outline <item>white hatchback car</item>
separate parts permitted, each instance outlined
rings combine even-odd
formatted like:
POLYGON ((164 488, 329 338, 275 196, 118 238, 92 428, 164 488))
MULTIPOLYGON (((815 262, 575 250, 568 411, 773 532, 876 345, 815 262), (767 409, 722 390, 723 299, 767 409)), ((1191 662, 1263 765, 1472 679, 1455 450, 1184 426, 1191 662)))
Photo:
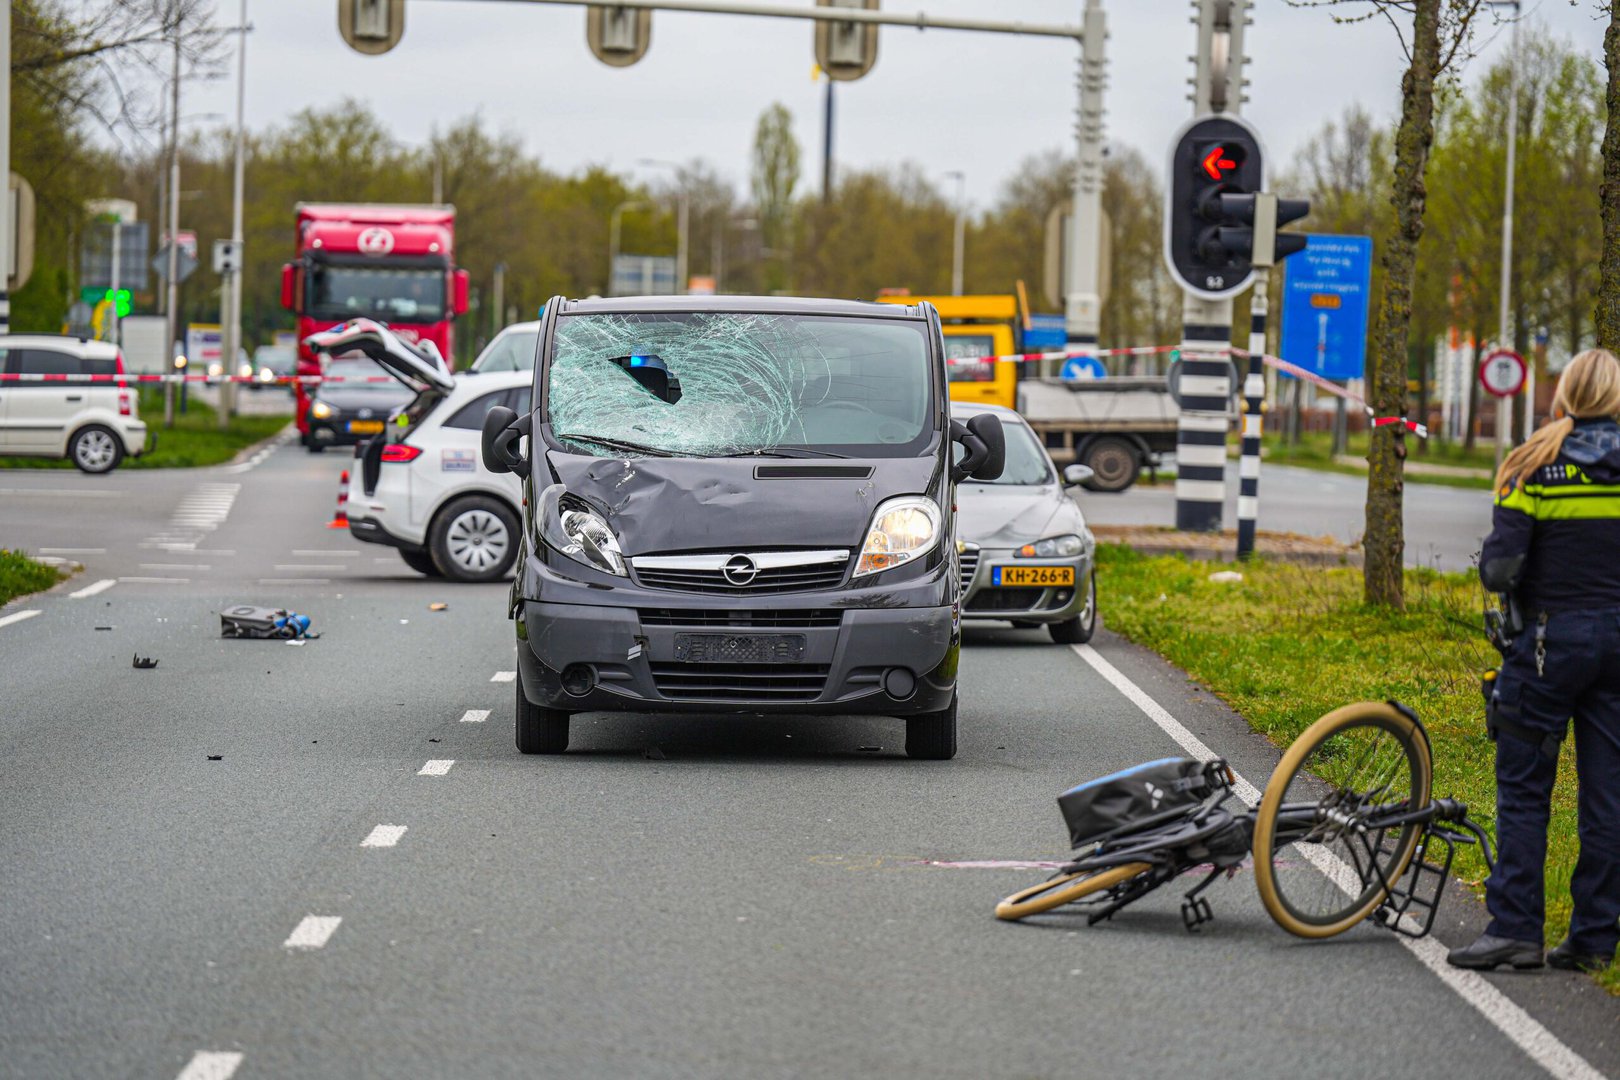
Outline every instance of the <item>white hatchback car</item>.
POLYGON ((421 573, 466 582, 493 581, 508 574, 517 556, 521 517, 522 483, 515 475, 490 473, 482 464, 480 452, 481 427, 488 409, 501 404, 521 414, 529 411, 533 375, 527 371, 486 374, 468 373, 456 376, 454 389, 446 393, 434 387, 423 391, 386 426, 385 433, 359 448, 360 468, 349 502, 349 529, 357 539, 396 547, 407 565, 421 573))
POLYGON ((66 457, 85 473, 99 474, 111 471, 127 456, 140 456, 146 448, 147 425, 139 419, 136 391, 114 377, 125 374, 122 352, 113 344, 74 337, 43 334, 13 334, 0 339, 0 369, 10 375, 47 376, 46 380, 0 380, 0 454, 66 457), (50 381, 49 376, 90 375, 105 377, 105 382, 50 381))

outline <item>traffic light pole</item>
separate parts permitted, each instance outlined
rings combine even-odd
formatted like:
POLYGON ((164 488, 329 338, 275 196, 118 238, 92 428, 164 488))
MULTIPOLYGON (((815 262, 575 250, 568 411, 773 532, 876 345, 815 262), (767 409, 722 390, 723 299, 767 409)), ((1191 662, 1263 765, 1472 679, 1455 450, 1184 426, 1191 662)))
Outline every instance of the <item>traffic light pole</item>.
POLYGON ((1240 463, 1240 491, 1238 501, 1238 532, 1237 555, 1240 560, 1251 557, 1255 548, 1259 500, 1258 496, 1265 387, 1263 365, 1266 343, 1269 300, 1269 269, 1257 267, 1251 297, 1251 322, 1244 393, 1245 402, 1240 463))

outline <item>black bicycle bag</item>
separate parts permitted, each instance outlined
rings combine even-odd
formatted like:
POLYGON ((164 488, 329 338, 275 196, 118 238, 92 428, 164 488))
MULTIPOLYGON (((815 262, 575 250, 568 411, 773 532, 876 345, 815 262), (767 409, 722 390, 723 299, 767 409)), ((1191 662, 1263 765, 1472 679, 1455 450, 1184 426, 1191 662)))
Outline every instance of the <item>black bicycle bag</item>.
POLYGON ((1206 764, 1197 760, 1183 757, 1154 760, 1079 785, 1058 796, 1059 806, 1069 830, 1073 849, 1103 841, 1117 834, 1169 821, 1198 806, 1214 789, 1206 764))

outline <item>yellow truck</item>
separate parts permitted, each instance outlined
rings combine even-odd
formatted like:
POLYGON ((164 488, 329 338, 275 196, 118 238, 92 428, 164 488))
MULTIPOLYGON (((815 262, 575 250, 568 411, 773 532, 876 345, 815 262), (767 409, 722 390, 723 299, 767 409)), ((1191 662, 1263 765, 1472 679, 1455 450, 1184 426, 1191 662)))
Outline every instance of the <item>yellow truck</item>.
POLYGON ((940 313, 946 350, 950 400, 1015 408, 1019 363, 1015 362, 983 360, 988 356, 1004 356, 1020 352, 1022 321, 1018 298, 1014 295, 921 296, 905 295, 881 295, 880 302, 907 304, 928 300, 940 313))

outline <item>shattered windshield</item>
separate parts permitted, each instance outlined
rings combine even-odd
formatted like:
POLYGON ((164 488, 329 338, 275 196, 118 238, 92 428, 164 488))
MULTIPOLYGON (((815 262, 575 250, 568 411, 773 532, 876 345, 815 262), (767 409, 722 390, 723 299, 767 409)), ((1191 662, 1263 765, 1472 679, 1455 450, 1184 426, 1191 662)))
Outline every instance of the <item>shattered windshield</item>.
POLYGON ((547 377, 547 417, 554 436, 573 450, 603 457, 638 453, 719 456, 756 452, 840 456, 912 456, 929 444, 932 433, 930 362, 923 323, 903 320, 714 312, 566 315, 559 319, 547 377))

